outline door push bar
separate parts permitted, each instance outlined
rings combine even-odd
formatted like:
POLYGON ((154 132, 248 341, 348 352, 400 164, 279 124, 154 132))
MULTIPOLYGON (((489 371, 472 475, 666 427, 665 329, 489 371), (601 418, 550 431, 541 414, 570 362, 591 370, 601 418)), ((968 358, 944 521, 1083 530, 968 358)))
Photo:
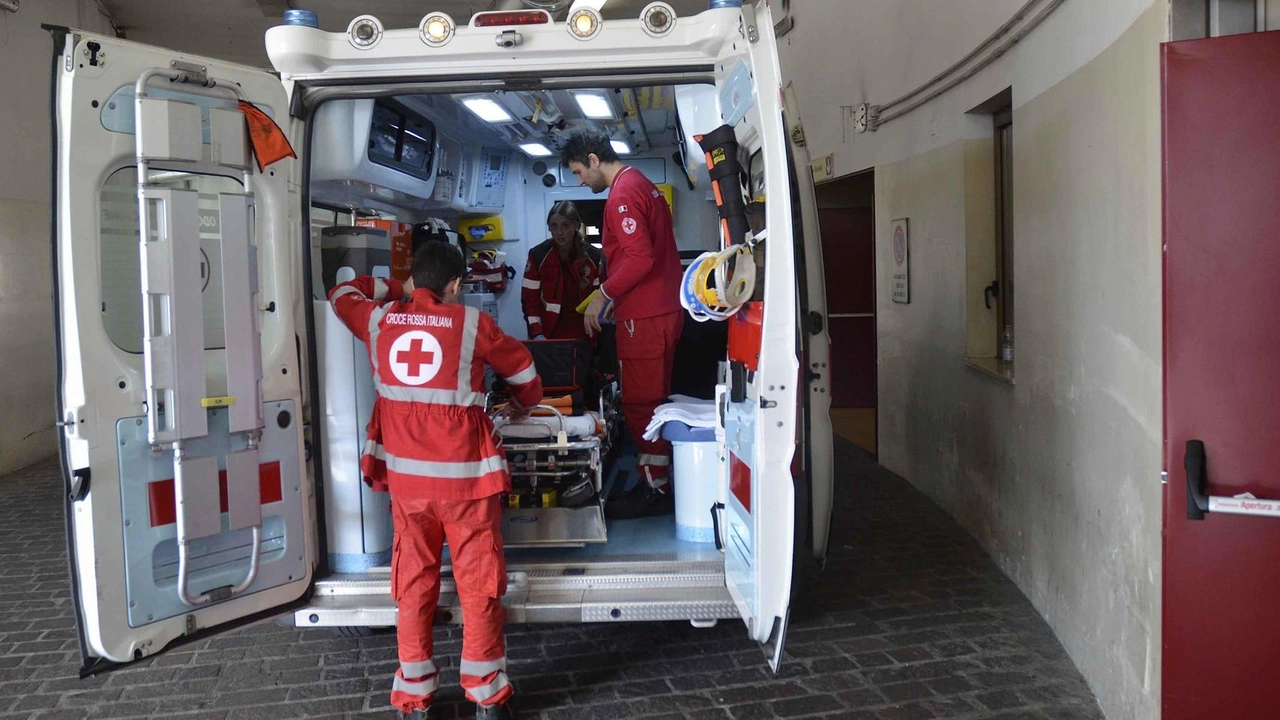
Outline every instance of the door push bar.
POLYGON ((1211 512, 1269 517, 1280 517, 1280 501, 1259 499, 1251 497, 1234 497, 1212 496, 1206 494, 1207 470, 1207 458, 1203 440, 1188 440, 1184 460, 1187 485, 1187 520, 1204 520, 1205 514, 1211 512))

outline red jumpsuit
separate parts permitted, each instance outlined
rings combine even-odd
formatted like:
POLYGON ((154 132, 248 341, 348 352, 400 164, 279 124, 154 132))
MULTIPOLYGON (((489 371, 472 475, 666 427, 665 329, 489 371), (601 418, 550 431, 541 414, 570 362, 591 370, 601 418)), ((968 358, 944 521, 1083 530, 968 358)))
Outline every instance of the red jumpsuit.
POLYGON ((603 259, 596 249, 584 243, 568 258, 562 257, 553 240, 547 240, 530 251, 522 283, 522 306, 528 325, 530 338, 541 335, 548 339, 587 339, 583 315, 576 310, 577 306, 599 286, 603 279, 603 259))
POLYGON ((511 488, 504 454, 493 438, 492 424, 484 410, 483 374, 487 363, 511 385, 517 402, 530 407, 541 401, 541 382, 524 345, 502 332, 488 315, 460 304, 443 304, 431 290, 417 289, 401 304, 401 284, 365 276, 334 287, 329 298, 338 317, 368 348, 377 393, 361 463, 363 473, 374 486, 391 489, 394 533, 390 592, 398 604, 397 628, 400 666, 393 681, 391 702, 404 711, 427 709, 438 686, 438 669, 433 656, 432 622, 439 598, 442 545, 447 537, 464 620, 460 680, 469 701, 487 705, 505 702, 513 692, 507 677, 501 600, 507 585, 502 543, 500 494, 511 488))
POLYGON ((638 467, 651 487, 660 488, 669 481, 670 445, 666 440, 648 441, 642 437, 656 407, 670 396, 673 360, 685 315, 678 298, 682 275, 670 208, 660 190, 640 172, 627 165, 614 177, 606 204, 602 244, 610 277, 602 284, 602 292, 613 301, 617 326, 617 351, 622 397, 622 409, 632 437, 639 449, 638 467))

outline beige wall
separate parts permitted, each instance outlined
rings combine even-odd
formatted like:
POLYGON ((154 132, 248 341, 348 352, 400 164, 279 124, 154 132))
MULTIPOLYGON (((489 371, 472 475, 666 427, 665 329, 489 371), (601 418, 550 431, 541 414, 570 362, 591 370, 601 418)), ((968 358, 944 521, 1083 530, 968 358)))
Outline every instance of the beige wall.
POLYGON ((1071 0, 1005 57, 940 99, 874 133, 843 132, 839 106, 890 100, 933 76, 982 40, 1023 2, 884 0, 843 7, 857 23, 822 23, 834 2, 815 0, 797 11, 797 26, 784 49, 784 67, 797 85, 812 155, 834 154, 837 176, 874 166, 876 174, 880 461, 934 499, 971 532, 1046 618, 1112 718, 1156 718, 1159 714, 1161 463, 1160 110, 1158 48, 1169 32, 1164 0, 1071 0), (1017 290, 1016 385, 1008 384, 964 366, 966 347, 991 344, 995 325, 965 321, 986 311, 965 274, 990 272, 989 237, 994 233, 991 119, 965 113, 1011 85, 1014 105, 1015 267, 1017 290), (890 221, 904 217, 910 222, 911 304, 891 302, 890 221))
POLYGON ((0 109, 0 209, 0 474, 58 452, 54 430, 54 354, 51 280, 50 195, 50 98, 53 44, 49 33, 40 28, 42 22, 109 33, 109 25, 93 0, 27 0, 16 14, 0 10, 0 109))

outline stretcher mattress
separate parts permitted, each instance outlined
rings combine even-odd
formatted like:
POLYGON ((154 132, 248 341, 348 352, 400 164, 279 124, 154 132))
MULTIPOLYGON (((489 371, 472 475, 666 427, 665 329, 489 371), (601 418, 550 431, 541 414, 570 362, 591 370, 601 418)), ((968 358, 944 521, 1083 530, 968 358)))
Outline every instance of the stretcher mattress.
MULTIPOLYGON (((506 416, 495 419, 495 427, 503 438, 534 440, 553 438, 560 429, 560 419, 554 416, 534 416, 519 422, 511 422, 506 416)), ((569 437, 582 438, 593 436, 602 428, 598 414, 587 412, 580 416, 564 416, 564 429, 569 437)))

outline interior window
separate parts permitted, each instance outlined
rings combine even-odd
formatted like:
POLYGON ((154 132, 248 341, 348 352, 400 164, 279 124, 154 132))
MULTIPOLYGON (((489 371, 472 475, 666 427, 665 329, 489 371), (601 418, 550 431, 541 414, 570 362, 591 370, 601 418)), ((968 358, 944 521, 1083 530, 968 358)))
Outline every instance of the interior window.
MULTIPOLYGON (((138 354, 143 353, 143 328, 136 167, 126 167, 113 172, 103 185, 100 196, 100 262, 103 324, 112 343, 126 352, 138 354)), ((150 182, 166 187, 195 190, 199 193, 199 220, 202 257, 201 275, 203 303, 205 350, 224 349, 225 340, 221 278, 221 244, 218 194, 241 194, 244 188, 239 181, 229 177, 150 169, 150 182)))

